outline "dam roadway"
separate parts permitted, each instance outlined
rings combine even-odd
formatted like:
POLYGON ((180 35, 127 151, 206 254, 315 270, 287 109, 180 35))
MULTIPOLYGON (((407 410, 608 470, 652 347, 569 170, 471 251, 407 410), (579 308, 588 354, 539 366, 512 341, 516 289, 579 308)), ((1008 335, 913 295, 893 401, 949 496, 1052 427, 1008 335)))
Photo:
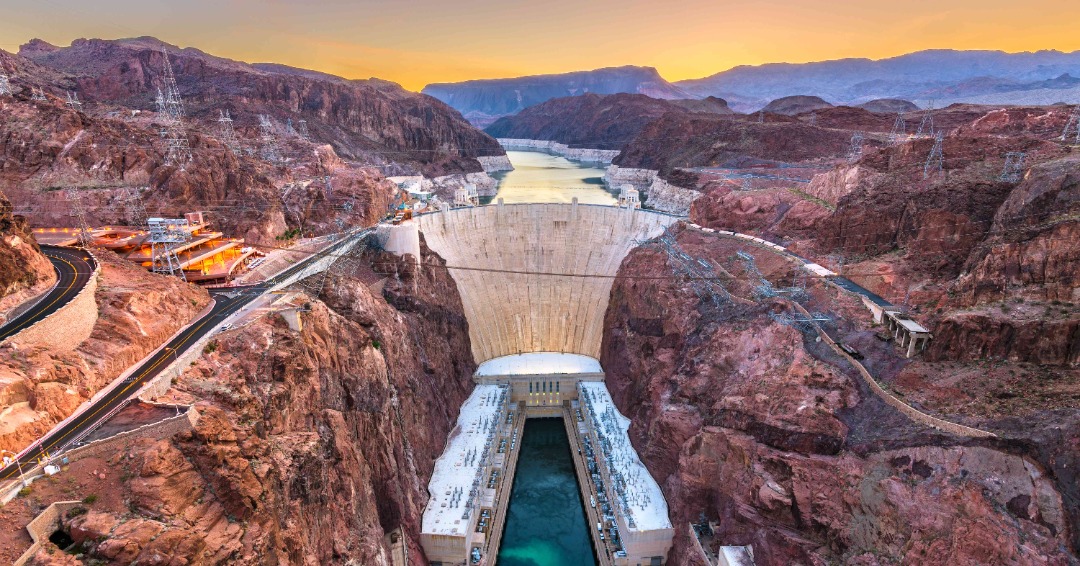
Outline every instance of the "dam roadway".
MULTIPOLYGON (((365 231, 345 238, 297 263, 281 273, 260 284, 209 291, 215 302, 211 310, 176 334, 162 347, 139 364, 124 381, 105 391, 88 407, 54 428, 48 434, 20 453, 17 460, 0 469, 0 482, 20 477, 19 465, 25 471, 63 450, 94 429, 117 409, 125 404, 140 391, 143 385, 163 372, 174 361, 231 315, 318 260, 333 254, 349 239, 364 237, 365 231)), ((48 306, 30 310, 38 313, 38 320, 69 302, 88 282, 93 269, 87 270, 89 254, 81 250, 66 248, 55 248, 56 261, 70 262, 74 258, 82 257, 82 269, 74 268, 74 274, 61 272, 65 278, 57 286, 54 301, 44 300, 38 304, 48 306)))

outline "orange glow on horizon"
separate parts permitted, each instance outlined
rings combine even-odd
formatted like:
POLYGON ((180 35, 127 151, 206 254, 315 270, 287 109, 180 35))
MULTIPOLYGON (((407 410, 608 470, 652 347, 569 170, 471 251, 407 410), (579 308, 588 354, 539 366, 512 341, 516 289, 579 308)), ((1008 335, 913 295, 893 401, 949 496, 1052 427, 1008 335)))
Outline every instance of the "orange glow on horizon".
POLYGON ((850 0, 817 1, 795 0, 749 3, 742 0, 695 0, 664 2, 635 0, 549 1, 528 3, 488 2, 483 0, 386 2, 382 0, 324 0, 317 2, 234 0, 228 3, 191 0, 181 8, 129 0, 101 0, 92 7, 70 0, 31 4, 6 13, 0 24, 0 48, 11 52, 34 36, 62 46, 79 37, 127 37, 150 35, 181 46, 193 46, 211 54, 251 62, 274 62, 355 78, 378 77, 417 91, 428 83, 564 72, 630 64, 656 67, 667 80, 697 79, 738 65, 777 62, 805 62, 851 57, 883 58, 930 48, 991 49, 1013 52, 1045 49, 1080 50, 1080 36, 1074 29, 1080 18, 1080 2, 1033 0, 1023 3, 998 0, 912 0, 902 5, 850 0))

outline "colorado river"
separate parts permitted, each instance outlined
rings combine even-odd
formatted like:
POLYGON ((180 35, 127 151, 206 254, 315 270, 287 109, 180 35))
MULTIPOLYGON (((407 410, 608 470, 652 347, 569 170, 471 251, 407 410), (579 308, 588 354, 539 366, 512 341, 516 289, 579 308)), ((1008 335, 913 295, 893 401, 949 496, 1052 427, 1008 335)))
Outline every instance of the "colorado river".
POLYGON ((606 189, 603 180, 604 170, 593 165, 569 160, 563 157, 535 151, 506 151, 514 170, 493 175, 499 182, 498 192, 492 201, 502 197, 505 203, 568 203, 576 196, 580 203, 612 205, 616 203, 616 195, 606 189))
POLYGON ((507 519, 498 559, 497 566, 533 566, 596 565, 595 560, 565 428, 561 419, 546 418, 528 420, 525 425, 517 468, 509 502, 507 519))

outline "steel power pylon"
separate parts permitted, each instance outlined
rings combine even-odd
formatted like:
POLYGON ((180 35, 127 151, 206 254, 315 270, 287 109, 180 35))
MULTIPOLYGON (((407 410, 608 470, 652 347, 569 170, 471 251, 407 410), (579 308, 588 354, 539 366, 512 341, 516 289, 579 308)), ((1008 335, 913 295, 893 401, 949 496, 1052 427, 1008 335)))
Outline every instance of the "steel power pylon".
POLYGON ((65 190, 65 196, 69 203, 71 208, 71 214, 74 218, 76 222, 76 237, 79 245, 85 248, 89 247, 93 240, 92 231, 88 223, 82 201, 82 197, 78 189, 72 187, 65 190))
POLYGON ((306 139, 309 138, 309 132, 307 123, 305 119, 300 119, 297 124, 297 130, 300 136, 306 139))
POLYGON ((82 111, 82 102, 79 100, 77 92, 69 91, 67 95, 66 105, 72 109, 78 111, 82 111))
POLYGON ((219 117, 218 121, 221 126, 221 132, 222 140, 234 155, 239 155, 240 148, 235 133, 232 120, 228 110, 223 111, 219 110, 219 117))
POLYGON ((863 144, 865 136, 862 132, 855 132, 851 137, 849 153, 848 157, 849 161, 854 162, 858 160, 863 154, 863 144))
POLYGON ((0 74, 0 96, 9 96, 12 94, 8 75, 4 74, 0 74))
POLYGON ((1004 182, 1015 183, 1021 180, 1023 176, 1024 166, 1024 160, 1027 153, 1021 152, 1008 152, 1006 155, 1006 161, 1002 173, 998 179, 1004 182))
POLYGON ((924 167, 924 179, 928 179, 931 175, 943 172, 943 134, 939 132, 934 137, 935 141, 926 161, 924 167))
POLYGON ((261 150, 261 154, 264 160, 276 164, 282 162, 278 148, 276 136, 274 132, 274 127, 268 115, 260 114, 259 119, 260 137, 262 146, 261 150))
POLYGON ((1064 142, 1069 141, 1072 132, 1075 132, 1075 139, 1074 144, 1080 145, 1080 106, 1076 106, 1073 110, 1072 114, 1070 115, 1064 128, 1060 140, 1064 142))
POLYGON ((188 222, 184 219, 149 218, 148 222, 151 247, 152 271, 158 273, 177 275, 186 281, 186 277, 181 267, 176 251, 177 244, 187 242, 190 238, 190 232, 186 230, 188 222))
POLYGON ((935 131, 933 116, 935 105, 935 101, 929 101, 927 112, 923 115, 915 135, 917 137, 931 137, 935 135, 935 131))
POLYGON ((42 88, 36 88, 31 87, 31 100, 41 102, 48 101, 42 88))
POLYGON ((164 125, 161 134, 167 145, 166 160, 167 165, 175 165, 183 169, 192 158, 187 135, 183 121, 185 113, 182 99, 176 81, 167 50, 162 48, 164 93, 159 89, 157 98, 158 112, 162 114, 164 125))
POLYGON ((142 189, 148 189, 151 187, 129 187, 124 193, 125 199, 130 212, 130 219, 135 227, 142 229, 148 228, 148 216, 145 209, 141 194, 142 189))
POLYGON ((903 114, 898 112, 890 135, 890 142, 892 145, 896 145, 902 142, 907 136, 906 127, 906 123, 903 117, 903 114))

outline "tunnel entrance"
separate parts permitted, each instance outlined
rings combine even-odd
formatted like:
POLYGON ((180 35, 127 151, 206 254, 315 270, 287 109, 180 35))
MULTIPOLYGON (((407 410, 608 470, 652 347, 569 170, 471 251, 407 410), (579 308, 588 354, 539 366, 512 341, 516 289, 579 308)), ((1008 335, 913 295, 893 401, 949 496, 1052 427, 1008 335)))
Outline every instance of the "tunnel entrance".
POLYGON ((592 546, 580 489, 578 484, 566 429, 560 418, 539 418, 528 420, 525 424, 518 466, 511 491, 505 527, 497 563, 501 566, 557 566, 566 564, 597 565, 592 546))
POLYGON ((58 529, 49 536, 49 540, 55 545, 62 550, 65 550, 73 545, 74 541, 70 534, 62 529, 58 529))

